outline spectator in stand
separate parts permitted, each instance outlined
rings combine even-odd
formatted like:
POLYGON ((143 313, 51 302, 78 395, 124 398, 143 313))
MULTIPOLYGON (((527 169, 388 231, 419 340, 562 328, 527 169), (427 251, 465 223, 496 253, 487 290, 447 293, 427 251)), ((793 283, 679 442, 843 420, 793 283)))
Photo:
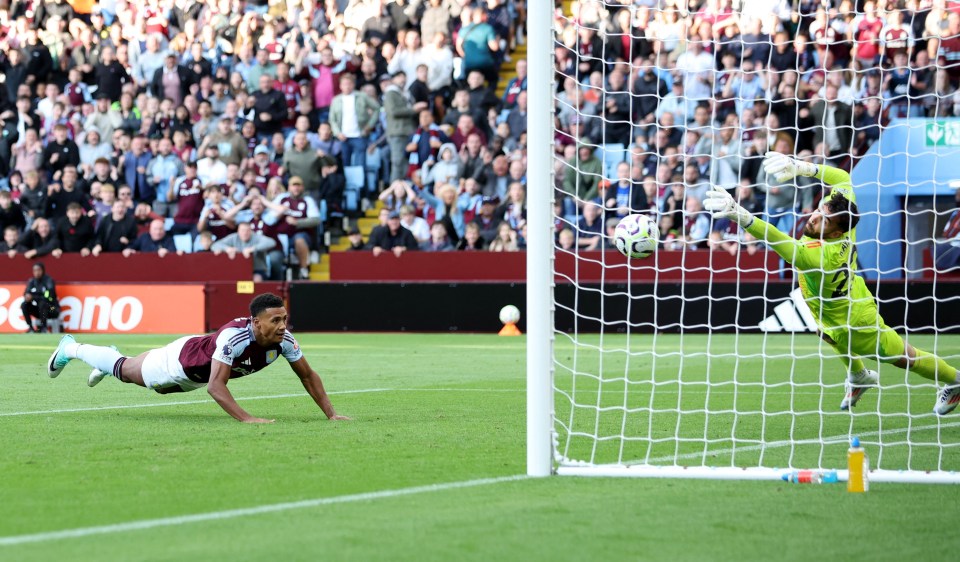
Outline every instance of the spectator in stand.
POLYGON ((424 184, 430 186, 437 184, 446 184, 444 183, 456 184, 459 179, 459 169, 460 165, 459 156, 455 145, 450 142, 445 142, 439 147, 437 162, 431 165, 426 165, 422 170, 424 184))
POLYGON ((711 223, 709 213, 705 212, 701 201, 696 197, 686 197, 683 215, 682 232, 677 236, 691 249, 698 249, 706 246, 709 240, 711 223))
POLYGON ((219 145, 211 143, 205 147, 204 157, 196 162, 197 166, 197 175, 200 181, 204 186, 211 185, 221 185, 227 183, 227 166, 219 157, 219 145))
POLYGON ((28 225, 37 218, 45 216, 46 212, 48 196, 48 189, 41 183, 39 173, 35 171, 24 174, 24 185, 20 195, 20 202, 23 207, 27 219, 28 225))
POLYGON ((58 221, 55 231, 58 247, 51 252, 52 257, 58 258, 64 253, 78 253, 84 257, 89 255, 95 241, 93 223, 84 213, 84 208, 74 201, 67 206, 65 220, 58 221))
POLYGON ((435 222, 443 221, 447 223, 447 235, 457 243, 462 235, 465 223, 464 214, 466 203, 457 197, 457 190, 453 185, 445 184, 434 187, 436 196, 425 190, 419 191, 419 196, 425 203, 429 212, 433 214, 435 222))
POLYGON ((513 230, 507 222, 502 222, 498 228, 498 236, 488 245, 488 250, 492 252, 513 252, 519 250, 516 231, 513 230))
POLYGON ((176 215, 175 201, 168 196, 174 180, 184 172, 184 165, 178 156, 172 153, 172 141, 167 138, 163 138, 158 141, 158 150, 156 155, 147 166, 148 183, 153 187, 156 193, 156 198, 153 203, 154 210, 161 216, 166 217, 176 215))
POLYGON ((277 226, 277 232, 289 236, 292 251, 297 257, 300 270, 300 278, 305 279, 309 277, 310 251, 318 249, 317 231, 321 220, 318 206, 312 197, 304 194, 305 187, 302 178, 295 176, 289 180, 288 192, 280 195, 273 201, 264 201, 275 217, 277 226))
POLYGON ((379 256, 384 252, 392 252, 397 258, 405 252, 419 249, 417 241, 411 232, 401 226, 400 215, 398 211, 389 211, 386 224, 375 227, 371 233, 369 243, 374 256, 379 256))
POLYGON ((424 251, 437 252, 453 251, 455 249, 448 236, 445 224, 439 221, 430 226, 430 239, 420 245, 420 249, 424 251))
POLYGON ((35 128, 26 128, 23 137, 13 146, 13 169, 23 174, 32 171, 38 170, 43 164, 43 157, 44 147, 35 128))
POLYGON ((294 137, 292 150, 285 152, 283 159, 283 173, 298 178, 305 183, 308 189, 315 190, 319 188, 320 178, 320 158, 325 155, 319 150, 315 150, 309 146, 306 134, 302 132, 296 132, 294 137))
POLYGON ((431 105, 435 107, 445 107, 451 96, 452 77, 454 68, 454 58, 453 53, 447 43, 448 37, 447 30, 439 31, 432 35, 424 29, 424 37, 431 38, 430 43, 425 46, 423 50, 426 58, 429 62, 426 83, 431 96, 431 105))
POLYGON ((204 193, 201 181, 197 175, 197 162, 188 162, 184 167, 184 175, 176 178, 170 182, 170 186, 167 190, 166 197, 173 212, 173 224, 169 232, 173 235, 188 233, 195 237, 197 233, 197 225, 204 209, 204 193))
POLYGON ((147 233, 142 234, 126 248, 122 250, 122 256, 127 257, 136 253, 151 253, 156 252, 160 257, 164 257, 169 253, 176 253, 182 256, 182 252, 177 251, 172 238, 164 229, 164 221, 161 219, 155 219, 149 223, 149 229, 147 233))
POLYGON ((364 251, 368 249, 362 238, 362 234, 356 225, 352 225, 348 229, 346 233, 348 240, 350 244, 346 251, 355 252, 360 251, 364 251))
POLYGON ((206 148, 211 145, 217 146, 218 159, 227 164, 241 165, 247 157, 248 148, 247 143, 241 134, 234 129, 232 117, 222 116, 217 123, 217 131, 201 140, 198 152, 206 155, 206 148))
POLYGON ((19 243, 19 233, 17 227, 11 225, 3 228, 3 239, 0 243, 0 254, 4 254, 10 258, 14 258, 18 253, 22 253, 24 249, 19 243))
POLYGON ((264 145, 258 145, 254 150, 254 155, 253 159, 248 161, 248 168, 256 174, 255 179, 255 185, 263 191, 271 178, 277 177, 281 177, 281 166, 270 160, 270 149, 264 145))
POLYGON ((491 243, 497 237, 500 225, 502 221, 502 216, 496 216, 496 211, 498 207, 499 199, 495 197, 483 197, 479 211, 468 226, 475 225, 482 240, 484 245, 491 243))
POLYGON ((465 232, 456 249, 459 251, 484 251, 486 248, 486 240, 481 236, 479 224, 474 223, 468 223, 465 227, 465 232))
POLYGON ((246 258, 253 258, 253 281, 262 282, 267 276, 268 268, 267 253, 275 247, 276 243, 273 239, 253 230, 249 222, 239 223, 236 232, 214 242, 210 250, 216 255, 224 252, 230 259, 234 259, 238 254, 246 258))
POLYGON ((164 63, 150 74, 150 85, 149 90, 152 96, 161 99, 171 99, 175 106, 179 106, 189 94, 190 88, 193 82, 199 79, 191 70, 177 63, 177 55, 173 52, 169 52, 163 57, 164 63))
POLYGON ((96 161, 102 158, 106 159, 110 157, 113 151, 113 148, 110 143, 104 140, 99 131, 95 128, 89 128, 84 135, 82 132, 79 136, 80 141, 78 145, 80 160, 80 166, 83 171, 85 176, 89 176, 96 161))
POLYGON ((97 229, 91 254, 96 257, 102 252, 110 253, 123 251, 137 236, 137 228, 134 216, 127 212, 127 208, 121 200, 115 200, 112 205, 110 214, 102 219, 97 229))
POLYGON ((34 220, 30 227, 19 240, 24 249, 23 254, 27 259, 31 259, 47 255, 57 248, 57 239, 48 220, 42 217, 34 220))
POLYGON ((577 225, 577 246, 582 249, 589 250, 596 250, 601 247, 603 240, 604 221, 601 207, 595 203, 588 202, 583 205, 582 214, 577 225))
POLYGON ((25 229, 27 225, 23 208, 18 202, 14 201, 10 192, 5 190, 0 190, 0 230, 4 230, 9 226, 15 227, 19 233, 25 229))
POLYGON ((67 166, 78 166, 80 163, 80 158, 79 149, 75 142, 68 138, 68 134, 67 127, 63 125, 57 125, 54 129, 54 140, 45 147, 42 158, 44 168, 51 177, 59 178, 59 173, 67 166))
POLYGON ((406 205, 413 205, 417 196, 417 192, 409 188, 407 180, 395 180, 388 188, 383 190, 379 195, 379 199, 387 210, 400 210, 401 206, 406 205))
POLYGON ((607 210, 611 210, 618 216, 622 217, 630 214, 647 210, 649 206, 645 192, 642 186, 632 182, 630 164, 626 162, 622 162, 617 165, 616 176, 616 181, 611 183, 602 206, 607 210))
POLYGON ((197 232, 210 232, 215 239, 221 239, 234 232, 236 224, 227 212, 234 206, 232 202, 226 198, 220 185, 207 185, 204 190, 205 205, 197 225, 197 232))
MULTIPOLYGON (((132 213, 137 230, 136 234, 139 236, 149 231, 149 227, 152 222, 156 220, 165 220, 153 211, 150 203, 144 202, 140 202, 131 207, 128 204, 128 214, 132 209, 132 213)), ((124 202, 128 202, 132 205, 129 187, 123 186, 119 191, 119 201, 124 202)))
POLYGON ((254 95, 253 109, 255 113, 254 122, 256 126, 258 140, 269 139, 275 132, 280 132, 282 123, 287 117, 287 107, 285 95, 273 88, 273 79, 270 75, 264 74, 259 77, 259 90, 254 95))
POLYGON ((125 152, 121 157, 117 167, 126 183, 132 190, 134 200, 138 202, 144 201, 152 204, 156 199, 156 191, 149 181, 148 174, 148 167, 153 155, 146 149, 147 142, 145 138, 140 135, 131 140, 129 152, 125 152))
POLYGON ((595 156, 593 147, 587 144, 580 144, 574 157, 568 161, 569 169, 563 180, 563 190, 578 200, 577 204, 595 197, 596 186, 602 175, 603 163, 595 156))
POLYGON ((94 229, 98 227, 103 218, 110 215, 113 204, 117 199, 116 194, 116 189, 112 183, 102 183, 94 180, 91 184, 91 196, 95 190, 99 193, 93 201, 93 207, 94 229))
POLYGON ((26 333, 42 333, 47 331, 47 320, 59 318, 60 306, 56 291, 56 285, 53 279, 46 274, 44 264, 38 262, 33 265, 31 278, 28 282, 24 292, 21 310, 23 317, 28 327, 26 333), (34 316, 38 321, 35 328, 33 320, 34 316))
POLYGON ((115 58, 116 53, 113 47, 109 46, 102 47, 100 58, 100 63, 95 66, 93 70, 93 81, 97 88, 98 96, 102 96, 107 100, 119 100, 123 85, 132 81, 132 79, 125 68, 115 58))
POLYGON ((407 78, 403 71, 392 74, 389 86, 385 89, 383 106, 386 113, 386 136, 390 147, 391 161, 390 182, 406 177, 407 171, 406 146, 415 128, 414 121, 420 111, 426 109, 426 104, 422 103, 411 105, 403 91, 407 78))
POLYGON ((340 94, 334 97, 331 104, 329 123, 332 133, 342 144, 342 158, 344 166, 365 166, 369 135, 375 128, 379 119, 380 107, 378 103, 365 94, 355 90, 356 80, 355 75, 347 73, 340 76, 340 94))
POLYGON ((63 219, 66 215, 67 206, 71 203, 78 203, 86 211, 92 210, 88 196, 78 184, 78 176, 77 169, 73 166, 68 166, 63 169, 60 181, 49 184, 48 191, 47 207, 45 216, 55 223, 63 219))
POLYGON ((852 110, 850 106, 838 100, 838 88, 834 83, 828 82, 825 86, 824 98, 813 103, 810 108, 810 114, 813 119, 814 144, 816 153, 824 156, 828 164, 835 166, 841 166, 848 157, 852 139, 852 110))
POLYGON ((405 148, 409 155, 408 159, 410 171, 428 169, 436 163, 439 150, 442 145, 451 141, 446 135, 434 122, 433 113, 429 109, 425 109, 420 112, 419 119, 419 126, 414 132, 405 148))
POLYGON ((412 206, 408 205, 402 205, 399 210, 401 225, 412 232, 419 245, 422 245, 430 240, 430 227, 425 219, 416 215, 412 206))

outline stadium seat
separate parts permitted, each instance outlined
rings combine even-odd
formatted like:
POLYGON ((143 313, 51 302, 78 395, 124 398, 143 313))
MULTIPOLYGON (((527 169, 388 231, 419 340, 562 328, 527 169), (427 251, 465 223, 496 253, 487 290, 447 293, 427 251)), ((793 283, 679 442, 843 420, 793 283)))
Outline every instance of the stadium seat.
POLYGON ((627 157, 627 152, 625 146, 619 143, 602 144, 597 150, 597 157, 600 158, 604 166, 603 176, 606 178, 613 178, 616 174, 616 169, 619 163, 626 161, 627 157))
POLYGON ((173 238, 174 244, 178 252, 181 251, 185 253, 193 253, 193 241, 190 234, 188 233, 186 234, 174 235, 173 238))
POLYGON ((346 185, 344 193, 344 210, 348 212, 356 212, 360 210, 360 199, 364 184, 365 172, 364 167, 360 166, 345 166, 344 171, 346 181, 346 185))

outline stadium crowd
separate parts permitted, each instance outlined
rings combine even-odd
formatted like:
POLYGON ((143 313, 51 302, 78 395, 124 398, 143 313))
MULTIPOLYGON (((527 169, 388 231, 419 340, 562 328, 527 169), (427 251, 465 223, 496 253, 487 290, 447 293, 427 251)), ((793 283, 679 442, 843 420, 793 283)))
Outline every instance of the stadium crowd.
MULTIPOLYGON (((523 35, 523 0, 260 0, 146 0, 143 4, 116 0, 17 0, 0 3, 0 217, 4 253, 32 258, 65 253, 210 252, 252 256, 258 278, 280 279, 288 262, 304 277, 327 239, 323 235, 382 201, 380 222, 365 243, 356 227, 346 229, 351 249, 372 251, 517 250, 525 247, 527 61, 509 59, 523 35), (517 69, 500 96, 495 94, 504 61, 517 69)), ((555 11, 557 247, 592 250, 610 244, 613 225, 625 213, 648 210, 656 215, 665 247, 757 251, 735 226, 708 220, 701 201, 710 183, 735 192, 741 203, 787 231, 817 202, 819 188, 767 182, 759 163, 765 151, 774 150, 849 168, 877 138, 889 118, 957 114, 960 104, 960 11, 944 1, 798 2, 798 13, 784 0, 651 0, 606 4, 590 0, 555 11)))

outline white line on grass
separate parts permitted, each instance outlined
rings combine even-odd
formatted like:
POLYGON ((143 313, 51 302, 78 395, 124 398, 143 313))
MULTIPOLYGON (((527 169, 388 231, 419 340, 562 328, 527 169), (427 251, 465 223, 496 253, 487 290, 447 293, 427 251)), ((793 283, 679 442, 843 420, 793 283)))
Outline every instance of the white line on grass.
POLYGON ((244 508, 164 518, 143 520, 117 524, 13 536, 0 537, 0 546, 10 546, 114 533, 151 529, 162 527, 272 513, 330 505, 391 498, 416 494, 459 489, 516 481, 530 478, 525 475, 510 476, 419 486, 407 488, 362 493, 266 505, 244 508))
MULTIPOLYGON (((0 417, 68 413, 109 410, 146 408, 213 403, 211 399, 203 400, 194 400, 174 401, 140 404, 91 407, 33 411, 5 412, 0 412, 0 417)), ((296 397, 308 397, 306 393, 291 393, 285 394, 244 397, 236 395, 235 400, 253 400, 278 399, 296 397)), ((370 393, 391 391, 393 389, 381 388, 338 391, 328 392, 329 395, 370 393)))
MULTIPOLYGON (((29 411, 0 412, 0 417, 69 413, 146 408, 213 403, 209 398, 202 400, 188 400, 126 405, 117 405, 29 411)), ((397 389, 383 388, 334 391, 327 394, 334 395, 391 392, 464 392, 501 393, 522 393, 527 391, 523 388, 511 389, 457 388, 401 388, 397 389)), ((308 397, 305 393, 284 394, 257 396, 235 396, 235 400, 257 400, 308 397)), ((724 391, 712 390, 711 395, 746 394, 759 394, 765 389, 740 389, 736 391, 724 391)), ((820 396, 822 392, 810 391, 792 391, 786 390, 780 391, 766 390, 766 394, 784 394, 820 396)), ((623 395, 623 390, 603 390, 603 394, 623 395)), ((658 392, 675 394, 676 390, 662 389, 658 392)), ((904 394, 888 390, 886 394, 904 394)))
MULTIPOLYGON (((677 460, 698 458, 745 452, 762 451, 768 449, 780 448, 795 445, 794 441, 784 440, 763 444, 713 450, 709 450, 704 454, 703 452, 682 454, 674 456, 666 456, 650 459, 647 463, 654 464, 677 460)), ((858 437, 876 437, 921 431, 960 427, 960 422, 953 422, 949 423, 934 424, 858 433, 858 437)), ((821 443, 825 445, 844 443, 849 443, 850 434, 844 434, 824 438, 821 443)), ((644 460, 635 460, 621 463, 627 465, 644 464, 644 460)))
MULTIPOLYGON (((117 405, 89 407, 31 411, 0 412, 0 417, 52 414, 110 410, 130 409, 214 403, 210 398, 201 400, 188 400, 126 405, 117 405)), ((474 392, 497 393, 508 392, 512 393, 525 392, 525 389, 491 389, 469 388, 411 388, 405 389, 372 388, 366 389, 337 391, 327 392, 332 395, 357 394, 387 392, 474 392)), ((286 394, 255 396, 234 396, 237 401, 250 400, 279 399, 301 397, 309 397, 307 393, 290 393, 286 394)))

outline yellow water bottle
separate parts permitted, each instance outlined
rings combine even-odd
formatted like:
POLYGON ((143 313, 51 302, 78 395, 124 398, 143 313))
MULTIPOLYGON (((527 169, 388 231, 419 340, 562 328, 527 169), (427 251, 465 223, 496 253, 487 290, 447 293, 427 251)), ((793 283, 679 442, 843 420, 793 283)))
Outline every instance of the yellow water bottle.
POLYGON ((848 492, 861 493, 868 491, 869 486, 868 481, 869 462, 864 449, 860 445, 859 437, 853 437, 851 441, 851 446, 848 450, 848 475, 847 488, 848 492))

